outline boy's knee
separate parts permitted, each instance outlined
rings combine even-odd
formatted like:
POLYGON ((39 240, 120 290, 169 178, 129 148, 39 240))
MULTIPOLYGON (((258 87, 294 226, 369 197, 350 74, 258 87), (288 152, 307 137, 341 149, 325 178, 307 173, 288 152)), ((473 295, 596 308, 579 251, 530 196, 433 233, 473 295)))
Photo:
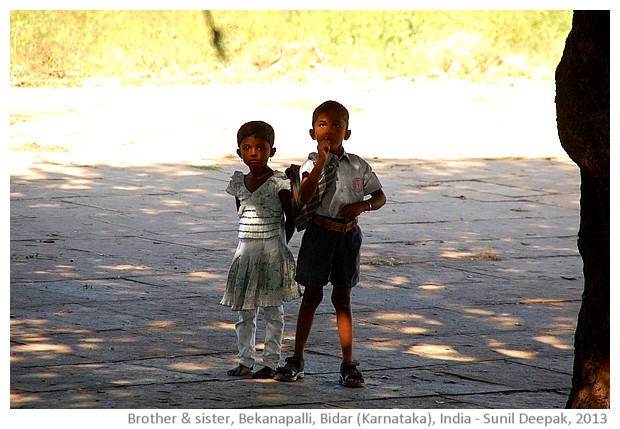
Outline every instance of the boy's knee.
POLYGON ((346 289, 338 290, 335 289, 331 296, 331 300, 333 305, 335 309, 347 311, 351 309, 350 294, 350 289, 346 289))
POLYGON ((352 308, 351 305, 350 301, 346 301, 341 299, 332 299, 332 303, 337 312, 350 312, 352 308))
POLYGON ((316 309, 322 301, 323 295, 322 289, 306 288, 303 296, 301 305, 307 308, 316 309))

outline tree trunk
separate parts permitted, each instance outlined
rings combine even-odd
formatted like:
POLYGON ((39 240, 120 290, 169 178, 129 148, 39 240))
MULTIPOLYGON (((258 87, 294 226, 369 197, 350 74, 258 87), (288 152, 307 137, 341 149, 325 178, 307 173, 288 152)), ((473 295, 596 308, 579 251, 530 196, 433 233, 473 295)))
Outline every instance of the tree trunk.
POLYGON ((578 247, 583 261, 584 289, 575 337, 575 357, 573 369, 572 389, 567 404, 567 408, 609 408, 610 402, 610 158, 610 11, 575 11, 573 15, 573 27, 567 39, 563 56, 556 71, 556 103, 558 130, 561 144, 571 158, 580 167, 581 181, 581 208, 578 247))

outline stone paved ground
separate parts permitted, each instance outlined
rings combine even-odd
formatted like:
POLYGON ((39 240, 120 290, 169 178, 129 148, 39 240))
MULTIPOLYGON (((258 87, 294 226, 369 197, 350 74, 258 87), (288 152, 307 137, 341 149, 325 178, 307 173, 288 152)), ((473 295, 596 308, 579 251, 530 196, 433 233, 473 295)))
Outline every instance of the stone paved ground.
MULTIPOLYGON (((295 385, 227 378, 225 371, 234 364, 234 313, 218 304, 236 240, 233 202, 223 191, 234 165, 228 163, 213 171, 175 164, 133 168, 37 166, 37 178, 13 176, 11 188, 11 407, 197 408, 258 407, 554 408, 563 406, 570 387, 573 335, 582 285, 581 262, 575 246, 578 220, 578 176, 573 164, 556 160, 489 160, 445 161, 386 160, 374 162, 391 202, 381 211, 363 216, 365 237, 361 284, 355 289, 356 351, 369 382, 364 390, 347 390, 337 387, 339 351, 332 310, 327 300, 322 304, 308 349, 306 380, 295 385)), ((286 354, 291 350, 297 302, 287 304, 286 354)), ((300 236, 296 236, 291 245, 296 255, 300 236)))
MULTIPOLYGON (((109 153, 101 145, 94 155, 83 140, 96 139, 93 119, 113 114, 90 97, 88 101, 98 113, 72 106, 66 97, 51 97, 64 106, 45 106, 46 97, 25 93, 15 99, 11 160, 10 255, 10 407, 14 409, 87 408, 227 409, 232 408, 367 408, 447 409, 564 408, 571 385, 573 337, 583 284, 581 260, 576 247, 579 218, 579 173, 574 163, 550 150, 549 156, 519 157, 519 145, 501 149, 512 158, 476 156, 485 149, 472 143, 472 151, 444 159, 410 157, 381 156, 382 146, 363 149, 377 153, 368 156, 384 185, 389 203, 380 211, 362 216, 364 235, 361 282, 354 292, 356 354, 368 383, 364 389, 348 389, 338 386, 339 346, 329 299, 321 305, 307 350, 307 377, 296 384, 231 378, 225 372, 235 364, 235 313, 218 304, 236 243, 234 201, 223 191, 233 170, 242 168, 237 159, 217 153, 190 158, 191 145, 166 146, 171 124, 156 123, 162 134, 142 128, 147 119, 139 115, 133 128, 115 129, 110 121, 96 129, 113 128, 109 153), (150 150, 140 139, 167 148, 168 160, 150 150)), ((285 356, 291 351, 298 301, 286 304, 285 356)), ((309 138, 297 153, 283 151, 271 164, 280 169, 309 150, 309 138)), ((496 141, 501 141, 502 115, 486 120, 494 125, 496 141)), ((237 125, 226 123, 215 128, 218 142, 237 125)), ((484 108, 467 94, 459 102, 473 104, 465 112, 484 108)), ((266 115, 276 107, 262 105, 260 96, 254 107, 266 115)), ((310 105, 310 93, 293 99, 299 104, 310 105)), ((301 236, 296 235, 290 245, 296 255, 301 236)), ((360 117, 378 106, 363 109, 353 105, 360 117)), ((394 154, 394 145, 385 148, 386 155, 394 154)), ((507 123, 514 134, 520 127, 507 123)), ((197 127, 195 117, 186 128, 197 127)))

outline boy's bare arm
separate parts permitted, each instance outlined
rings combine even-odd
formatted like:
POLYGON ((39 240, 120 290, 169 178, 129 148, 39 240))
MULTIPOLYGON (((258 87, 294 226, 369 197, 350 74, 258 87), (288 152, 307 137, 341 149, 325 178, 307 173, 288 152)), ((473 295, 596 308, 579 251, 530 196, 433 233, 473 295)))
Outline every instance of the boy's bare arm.
POLYGON ((311 172, 305 177, 303 177, 300 183, 300 200, 301 204, 307 204, 313 197, 318 187, 319 180, 323 171, 329 152, 329 143, 323 142, 318 144, 317 148, 318 152, 318 158, 311 172))
POLYGON ((370 209, 373 210, 377 210, 384 206, 386 204, 387 200, 387 199, 382 189, 380 189, 370 194, 372 197, 364 202, 370 204, 370 209))
POLYGON ((386 202, 386 197, 382 189, 380 189, 370 194, 370 198, 366 200, 346 205, 341 208, 338 215, 340 217, 348 219, 352 219, 357 217, 364 212, 371 210, 376 210, 384 206, 386 202))

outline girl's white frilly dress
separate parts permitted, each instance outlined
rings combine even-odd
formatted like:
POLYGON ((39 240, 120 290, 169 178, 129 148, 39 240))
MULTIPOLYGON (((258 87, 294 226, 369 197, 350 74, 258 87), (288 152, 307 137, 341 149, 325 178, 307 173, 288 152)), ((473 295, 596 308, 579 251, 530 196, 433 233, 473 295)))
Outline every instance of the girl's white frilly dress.
POLYGON ((276 171, 262 186, 250 193, 245 185, 243 172, 235 171, 225 192, 237 197, 241 204, 238 211, 239 221, 238 235, 239 241, 228 275, 226 289, 220 304, 229 306, 234 310, 248 310, 260 307, 277 306, 301 296, 301 290, 295 279, 295 260, 287 245, 284 224, 284 216, 278 194, 280 190, 290 189, 290 182, 283 172, 276 171))

